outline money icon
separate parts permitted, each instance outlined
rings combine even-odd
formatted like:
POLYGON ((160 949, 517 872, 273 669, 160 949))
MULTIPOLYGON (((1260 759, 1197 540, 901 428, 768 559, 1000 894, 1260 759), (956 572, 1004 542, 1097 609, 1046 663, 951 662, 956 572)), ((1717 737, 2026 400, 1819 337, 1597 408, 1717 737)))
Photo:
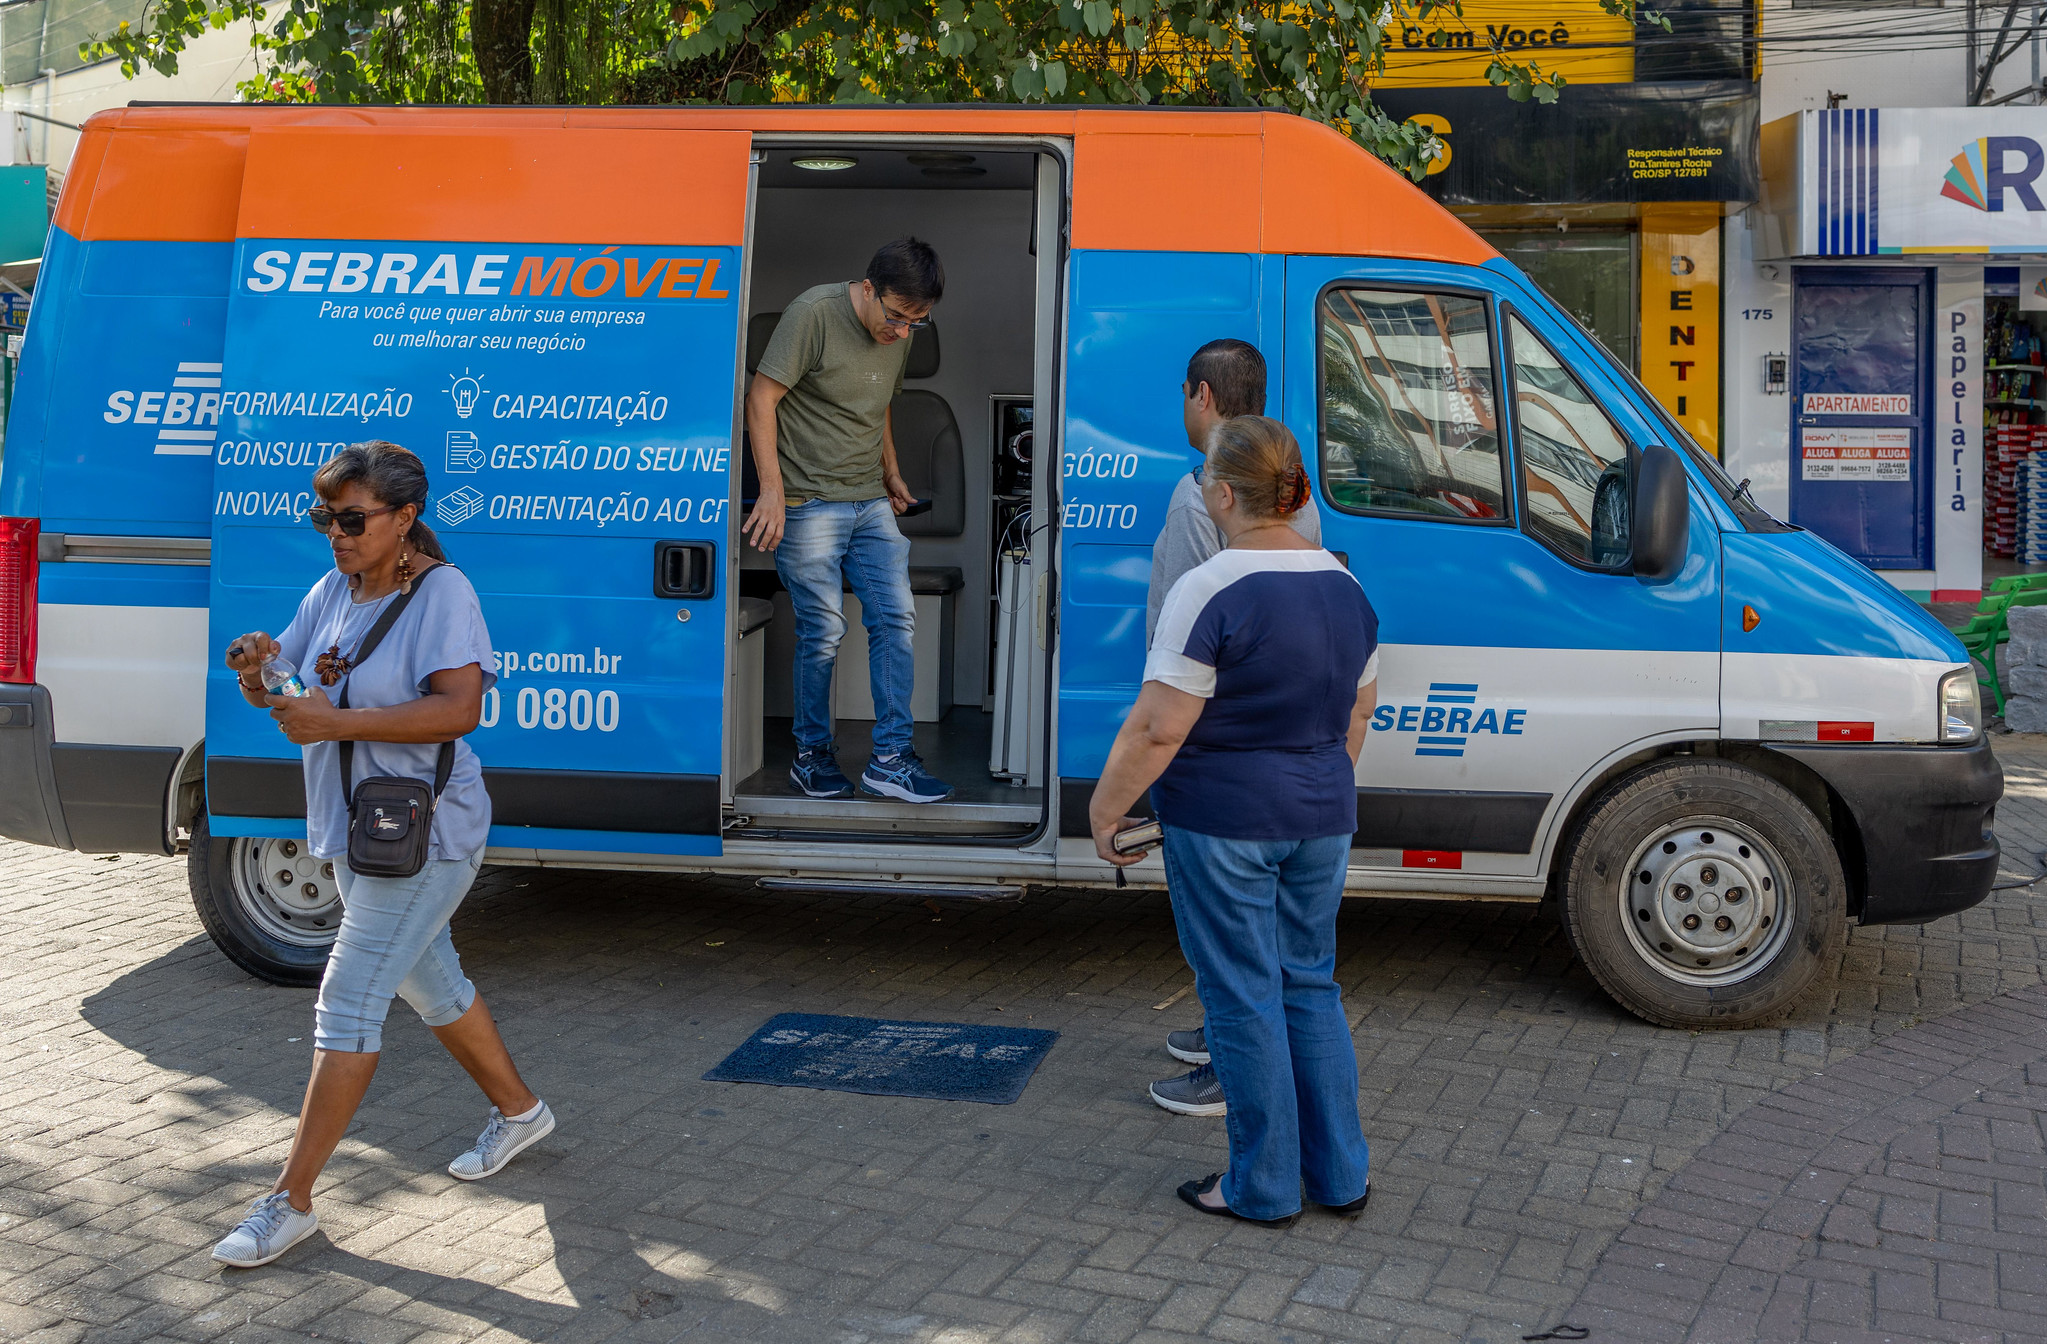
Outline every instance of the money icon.
POLYGON ((486 502, 485 497, 471 486, 463 486, 436 502, 436 515, 443 525, 452 527, 461 524, 483 510, 486 502))

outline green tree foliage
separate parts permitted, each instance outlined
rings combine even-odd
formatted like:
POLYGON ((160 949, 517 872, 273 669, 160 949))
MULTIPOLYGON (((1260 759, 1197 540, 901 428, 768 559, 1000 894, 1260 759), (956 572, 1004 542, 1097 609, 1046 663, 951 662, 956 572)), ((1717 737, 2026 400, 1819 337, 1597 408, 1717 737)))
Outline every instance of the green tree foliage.
MULTIPOLYGON (((1387 36, 1415 24, 1434 30, 1461 16, 1461 0, 1000 0, 268 0, 154 0, 139 30, 122 29, 81 47, 91 58, 118 57, 129 77, 145 67, 173 74, 183 47, 207 30, 251 20, 262 71, 240 91, 251 100, 350 103, 1066 103, 1262 107, 1295 113, 1334 126, 1417 178, 1441 149, 1428 130, 1386 118, 1369 97, 1372 76, 1383 69, 1387 36)), ((1564 77, 1494 48, 1486 77, 1518 100, 1554 101, 1564 77)), ((1599 0, 1606 12, 1635 20, 1637 0, 1599 0)), ((1660 15, 1643 12, 1639 20, 1669 27, 1660 15)))

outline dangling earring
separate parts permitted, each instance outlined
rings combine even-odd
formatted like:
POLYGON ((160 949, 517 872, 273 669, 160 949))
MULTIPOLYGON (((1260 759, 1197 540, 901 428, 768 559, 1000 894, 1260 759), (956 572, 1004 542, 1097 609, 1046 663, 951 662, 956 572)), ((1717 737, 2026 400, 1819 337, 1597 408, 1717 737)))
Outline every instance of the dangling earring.
POLYGON ((396 572, 401 593, 409 593, 411 583, 415 572, 410 559, 409 549, 401 549, 401 556, 396 572))

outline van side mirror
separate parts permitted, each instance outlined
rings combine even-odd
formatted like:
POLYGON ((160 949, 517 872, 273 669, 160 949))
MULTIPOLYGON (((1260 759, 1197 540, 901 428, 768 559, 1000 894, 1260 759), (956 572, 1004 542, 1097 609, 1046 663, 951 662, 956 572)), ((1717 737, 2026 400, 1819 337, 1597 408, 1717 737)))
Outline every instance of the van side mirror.
POLYGON ((1689 506, 1688 479, 1680 456, 1668 446, 1654 445, 1642 452, 1635 477, 1632 508, 1633 572, 1636 577, 1657 581, 1673 579, 1682 567, 1689 543, 1689 506))

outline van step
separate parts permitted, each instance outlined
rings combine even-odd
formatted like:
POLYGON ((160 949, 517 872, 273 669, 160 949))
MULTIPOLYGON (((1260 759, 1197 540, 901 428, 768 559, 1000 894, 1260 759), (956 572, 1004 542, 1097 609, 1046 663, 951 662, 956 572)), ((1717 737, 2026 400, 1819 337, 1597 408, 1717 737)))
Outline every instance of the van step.
POLYGON ((1020 899, 1026 892, 1022 885, 983 883, 960 883, 792 877, 760 877, 756 884, 763 889, 782 891, 831 892, 850 894, 882 894, 918 899, 951 899, 989 902, 1020 899))
POLYGON ((863 829, 903 829, 885 823, 967 823, 1029 826, 1042 817, 1041 790, 1003 790, 1020 796, 1013 802, 950 801, 920 805, 864 796, 848 799, 814 799, 784 795, 737 795, 733 801, 733 811, 751 818, 755 826, 793 823, 836 828, 856 825, 863 829))

